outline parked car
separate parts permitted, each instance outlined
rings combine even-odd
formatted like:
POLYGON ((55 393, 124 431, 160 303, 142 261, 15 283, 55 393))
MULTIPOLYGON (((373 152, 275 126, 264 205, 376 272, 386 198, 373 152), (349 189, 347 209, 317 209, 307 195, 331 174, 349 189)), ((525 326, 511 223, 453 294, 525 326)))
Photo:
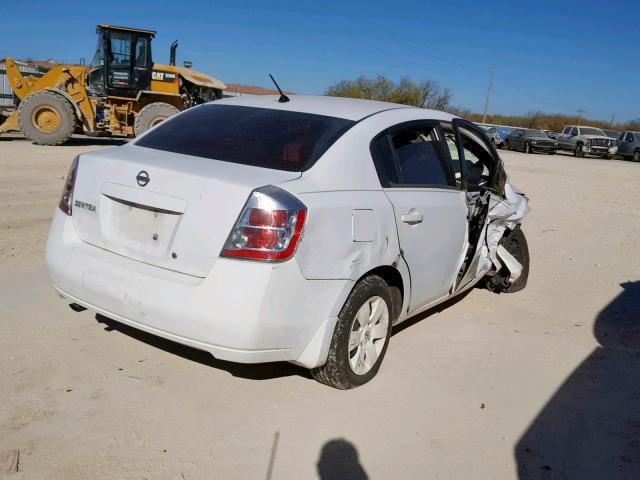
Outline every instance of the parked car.
POLYGON ((505 143, 505 148, 508 150, 518 150, 527 153, 544 152, 542 153, 554 154, 558 147, 558 142, 555 140, 549 137, 542 131, 534 129, 516 129, 507 136, 505 143))
POLYGON ((504 144, 505 140, 509 134, 514 128, 508 127, 490 127, 486 132, 487 135, 496 148, 504 148, 504 144))
POLYGON ((574 126, 566 126, 558 138, 558 149, 561 150, 573 152, 576 157, 583 157, 587 154, 604 157, 616 154, 617 152, 616 140, 609 137, 599 128, 573 125, 574 126))
POLYGON ((640 132, 627 131, 620 134, 618 142, 618 154, 622 156, 626 159, 630 159, 636 162, 640 162, 640 132))
POLYGON ((526 285, 529 267, 527 241, 519 225, 528 211, 528 199, 508 182, 502 160, 477 125, 442 112, 387 103, 342 98, 294 96, 290 101, 269 95, 222 100, 189 109, 161 123, 125 146, 82 154, 73 161, 48 237, 46 260, 54 288, 78 310, 86 308, 133 327, 212 353, 216 358, 243 363, 287 361, 307 367, 318 381, 343 390, 364 384, 376 375, 387 349, 393 326, 479 284, 495 292, 516 292, 526 285))

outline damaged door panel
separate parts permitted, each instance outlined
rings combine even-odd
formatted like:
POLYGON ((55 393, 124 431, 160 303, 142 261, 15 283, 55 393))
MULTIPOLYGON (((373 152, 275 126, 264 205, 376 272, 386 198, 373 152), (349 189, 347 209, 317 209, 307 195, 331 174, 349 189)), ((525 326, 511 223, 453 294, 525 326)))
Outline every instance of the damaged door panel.
POLYGON ((461 119, 454 119, 451 124, 450 149, 459 185, 466 193, 468 209, 469 241, 466 254, 452 289, 454 293, 470 288, 481 279, 485 278, 489 288, 496 291, 509 291, 509 287, 519 282, 525 284, 528 271, 521 262, 524 256, 528 256, 526 249, 526 241, 520 230, 515 246, 504 245, 505 237, 513 234, 529 210, 527 198, 509 183, 501 159, 482 131, 472 123, 461 119), (455 144, 455 149, 451 147, 451 139, 455 144))

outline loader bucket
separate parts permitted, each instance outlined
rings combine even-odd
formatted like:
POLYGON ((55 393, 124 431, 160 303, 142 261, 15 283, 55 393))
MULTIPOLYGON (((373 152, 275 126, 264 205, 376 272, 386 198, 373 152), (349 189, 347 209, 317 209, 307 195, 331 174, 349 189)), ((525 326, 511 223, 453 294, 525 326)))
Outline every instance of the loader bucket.
POLYGON ((18 121, 18 116, 17 111, 13 111, 9 116, 4 116, 0 115, 0 134, 11 131, 19 131, 20 129, 18 121))

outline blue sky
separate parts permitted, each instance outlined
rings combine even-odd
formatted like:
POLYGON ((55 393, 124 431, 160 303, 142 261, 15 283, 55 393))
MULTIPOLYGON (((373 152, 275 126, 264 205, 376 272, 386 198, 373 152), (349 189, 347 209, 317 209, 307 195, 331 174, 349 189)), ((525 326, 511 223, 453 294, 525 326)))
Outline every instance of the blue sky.
POLYGON ((640 58, 638 54, 640 9, 639 1, 554 1, 532 2, 454 0, 439 1, 415 0, 378 1, 246 0, 222 2, 190 1, 128 1, 121 4, 89 1, 21 1, 3 2, 0 8, 2 23, 0 56, 47 58, 76 63, 81 56, 90 62, 95 46, 95 24, 104 23, 152 29, 159 33, 153 43, 155 62, 168 63, 168 46, 175 39, 179 39, 178 61, 193 60, 194 68, 229 82, 268 86, 271 71, 285 89, 306 94, 320 94, 331 84, 343 79, 382 74, 396 80, 406 74, 416 80, 433 79, 454 91, 453 104, 482 111, 491 67, 496 67, 496 77, 490 113, 520 114, 532 110, 572 114, 583 108, 589 118, 624 121, 640 117, 640 58))

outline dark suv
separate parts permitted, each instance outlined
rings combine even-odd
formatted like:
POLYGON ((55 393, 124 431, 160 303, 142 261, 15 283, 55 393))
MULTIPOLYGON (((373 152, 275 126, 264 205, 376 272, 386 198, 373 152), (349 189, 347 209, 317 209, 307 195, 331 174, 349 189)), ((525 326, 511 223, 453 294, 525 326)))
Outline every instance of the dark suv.
POLYGON ((505 148, 508 150, 517 150, 526 153, 539 152, 551 154, 555 153, 558 147, 558 142, 550 137, 542 131, 534 129, 516 129, 507 136, 505 143, 505 148))

